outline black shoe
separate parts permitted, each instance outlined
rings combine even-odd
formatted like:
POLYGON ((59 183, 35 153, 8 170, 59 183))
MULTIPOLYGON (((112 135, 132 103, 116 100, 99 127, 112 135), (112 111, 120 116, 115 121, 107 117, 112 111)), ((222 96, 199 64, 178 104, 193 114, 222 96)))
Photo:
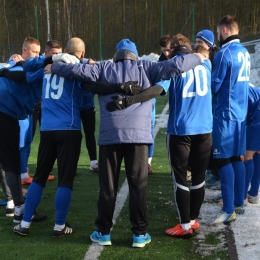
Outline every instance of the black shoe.
POLYGON ((29 231, 29 228, 23 228, 22 229, 21 224, 18 225, 13 228, 13 232, 20 234, 20 235, 24 236, 28 235, 29 231))
POLYGON ((6 208, 6 217, 13 217, 14 215, 14 208, 6 208))
POLYGON ((35 222, 43 221, 47 219, 47 216, 43 214, 39 214, 36 212, 35 212, 32 218, 32 221, 35 222))
POLYGON ((61 230, 55 230, 54 228, 53 233, 53 237, 61 237, 67 235, 68 235, 75 232, 75 228, 71 227, 68 223, 65 223, 65 227, 61 230))
MULTIPOLYGON (((47 219, 47 216, 43 214, 38 214, 36 211, 32 217, 32 222, 36 222, 43 221, 47 219)), ((16 223, 20 223, 22 221, 23 215, 19 215, 19 216, 14 214, 14 217, 13 222, 16 223)))

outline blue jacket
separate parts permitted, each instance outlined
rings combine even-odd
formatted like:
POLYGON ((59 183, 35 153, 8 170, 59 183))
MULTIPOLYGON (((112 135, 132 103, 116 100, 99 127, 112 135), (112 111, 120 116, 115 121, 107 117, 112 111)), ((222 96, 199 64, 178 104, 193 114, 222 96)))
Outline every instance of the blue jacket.
MULTIPOLYGON (((57 63, 52 65, 52 73, 59 75, 59 76, 71 78, 81 81, 101 81, 111 83, 117 83, 131 81, 136 81, 145 89, 149 87, 162 79, 176 76, 194 67, 200 63, 200 59, 197 56, 192 54, 178 59, 170 60, 158 63, 142 60, 137 61, 125 60, 114 62, 107 61, 99 63, 95 65, 81 64, 72 65, 72 64, 57 63)), ((151 132, 151 118, 152 100, 145 102, 135 104, 121 111, 109 112, 106 109, 106 105, 115 94, 109 95, 99 95, 100 113, 100 127, 98 145, 105 145, 127 143, 149 144, 153 143, 151 132)))

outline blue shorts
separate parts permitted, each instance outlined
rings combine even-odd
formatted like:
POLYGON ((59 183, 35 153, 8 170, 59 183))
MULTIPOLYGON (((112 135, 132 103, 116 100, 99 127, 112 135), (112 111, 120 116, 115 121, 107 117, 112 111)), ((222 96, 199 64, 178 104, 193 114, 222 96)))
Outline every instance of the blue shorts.
POLYGON ((20 148, 23 148, 25 145, 26 141, 29 128, 29 119, 27 118, 23 120, 19 120, 20 132, 20 148))
POLYGON ((214 117, 213 118, 213 130, 212 134, 213 138, 213 159, 225 158, 229 158, 233 156, 238 156, 242 155, 246 153, 246 121, 240 122, 222 119, 220 120, 214 117))
POLYGON ((255 151, 260 151, 260 123, 259 125, 249 126, 246 129, 246 150, 255 151))

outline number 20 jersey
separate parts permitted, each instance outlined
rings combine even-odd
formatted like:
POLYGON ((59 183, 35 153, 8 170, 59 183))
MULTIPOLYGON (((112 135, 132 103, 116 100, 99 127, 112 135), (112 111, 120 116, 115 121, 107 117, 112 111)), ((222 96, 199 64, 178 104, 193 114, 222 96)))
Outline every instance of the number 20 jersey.
POLYGON ((243 122, 246 118, 247 114, 248 92, 250 69, 250 56, 247 50, 242 45, 238 39, 235 39, 223 45, 214 58, 214 68, 212 72, 212 83, 213 105, 213 114, 214 118, 223 118, 227 120, 238 121, 243 122))
MULTIPOLYGON (((186 72, 175 78, 171 78, 168 82, 169 94, 169 108, 170 110, 167 130, 167 134, 183 136, 188 135, 203 134, 212 132, 212 117, 211 84, 211 62, 207 60, 195 67, 195 68, 186 72)), ((167 90, 166 84, 167 80, 163 83, 156 83, 163 87, 166 92, 167 90)))
POLYGON ((80 110, 81 100, 83 95, 83 91, 78 81, 64 78, 53 74, 46 74, 44 78, 42 93, 42 112, 41 127, 41 131, 68 130, 81 130, 81 125, 80 110))

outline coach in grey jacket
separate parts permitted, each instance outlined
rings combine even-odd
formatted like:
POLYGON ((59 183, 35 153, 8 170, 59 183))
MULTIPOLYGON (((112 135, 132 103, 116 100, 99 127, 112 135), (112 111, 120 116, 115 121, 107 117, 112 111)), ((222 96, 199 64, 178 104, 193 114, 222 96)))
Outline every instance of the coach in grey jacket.
MULTIPOLYGON (((90 237, 92 241, 99 243, 101 245, 111 245, 110 230, 113 224, 112 222, 118 188, 118 183, 121 163, 124 158, 126 172, 129 188, 130 197, 129 201, 130 219, 132 225, 133 239, 132 247, 143 247, 152 240, 147 232, 148 224, 146 217, 147 206, 146 199, 148 146, 153 142, 151 134, 151 101, 135 104, 123 110, 117 111, 111 113, 106 110, 106 105, 114 94, 109 95, 99 95, 100 112, 99 153, 99 178, 100 188, 98 204, 98 216, 95 222, 98 230, 92 233, 90 237)), ((123 39, 117 45, 117 49, 112 62, 108 61, 101 62, 94 65, 82 64, 71 64, 57 63, 52 65, 51 72, 60 76, 72 78, 82 81, 100 81, 110 83, 117 83, 131 81, 136 81, 144 90, 162 79, 165 79, 176 76, 200 64, 201 58, 193 54, 186 55, 182 57, 158 63, 142 60, 138 60, 138 53, 135 44, 128 39, 123 39)))

